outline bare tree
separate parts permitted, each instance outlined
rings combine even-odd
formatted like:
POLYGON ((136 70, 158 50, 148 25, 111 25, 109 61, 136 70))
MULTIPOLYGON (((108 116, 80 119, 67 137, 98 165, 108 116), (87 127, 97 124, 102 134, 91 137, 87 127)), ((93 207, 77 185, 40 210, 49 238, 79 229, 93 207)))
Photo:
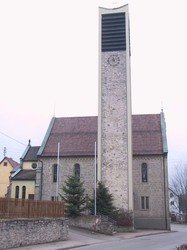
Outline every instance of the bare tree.
POLYGON ((179 207, 181 211, 186 212, 187 210, 187 165, 180 164, 175 166, 175 172, 172 178, 171 179, 171 187, 174 192, 178 195, 179 199, 179 207))

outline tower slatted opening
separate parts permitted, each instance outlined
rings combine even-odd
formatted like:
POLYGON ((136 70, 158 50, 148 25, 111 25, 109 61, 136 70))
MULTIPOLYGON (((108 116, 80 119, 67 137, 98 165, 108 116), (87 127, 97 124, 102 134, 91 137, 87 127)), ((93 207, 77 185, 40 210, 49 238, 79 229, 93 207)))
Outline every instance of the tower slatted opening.
POLYGON ((103 14, 102 17, 102 51, 113 51, 126 50, 126 38, 125 19, 125 14, 123 11, 123 13, 103 14))

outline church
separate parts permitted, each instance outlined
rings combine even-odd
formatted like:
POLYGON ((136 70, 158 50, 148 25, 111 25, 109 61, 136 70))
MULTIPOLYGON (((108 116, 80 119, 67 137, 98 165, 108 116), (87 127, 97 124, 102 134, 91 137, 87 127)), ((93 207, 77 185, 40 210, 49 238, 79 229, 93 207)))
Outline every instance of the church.
POLYGON ((57 198, 68 175, 74 174, 79 175, 84 184, 87 195, 92 196, 95 183, 95 179, 103 182, 113 196, 115 207, 134 213, 134 228, 170 229, 168 193, 168 173, 167 156, 168 150, 167 146, 166 127, 163 110, 158 114, 143 114, 133 115, 131 109, 130 53, 130 42, 129 17, 128 4, 117 8, 111 9, 99 8, 99 53, 98 112, 98 116, 76 117, 53 117, 49 125, 42 143, 37 153, 38 165, 36 172, 35 199, 52 200, 57 198))

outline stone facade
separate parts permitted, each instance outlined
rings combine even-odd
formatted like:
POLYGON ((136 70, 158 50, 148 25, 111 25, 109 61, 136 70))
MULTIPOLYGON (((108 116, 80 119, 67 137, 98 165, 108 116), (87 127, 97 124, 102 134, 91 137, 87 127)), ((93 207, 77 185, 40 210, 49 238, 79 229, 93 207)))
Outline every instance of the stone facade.
MULTIPOLYGON (((135 228, 169 229, 168 219, 168 210, 167 183, 164 182, 165 176, 164 176, 167 172, 166 166, 164 163, 164 155, 158 155, 156 156, 133 156, 133 192, 134 214, 134 218, 135 228), (146 163, 148 168, 148 182, 142 182, 142 178, 141 167, 142 163, 146 163), (141 196, 145 197, 149 197, 149 209, 141 209, 141 196)), ((60 158, 59 185, 59 192, 61 192, 62 185, 63 185, 68 175, 72 175, 74 172, 74 166, 76 163, 80 164, 80 171, 81 181, 84 181, 85 194, 92 198, 94 186, 94 157, 87 157, 83 158, 73 157, 67 157, 65 158, 60 158)), ((43 172, 42 189, 42 200, 51 200, 51 196, 56 196, 56 183, 53 183, 53 174, 52 167, 56 162, 56 158, 44 158, 43 160, 44 168, 43 172)), ((37 175, 38 185, 36 183, 36 190, 40 189, 39 188, 41 176, 41 172, 38 168, 37 175)), ((116 183, 117 180, 110 178, 110 182, 116 183)), ((37 200, 37 194, 35 197, 37 200)), ((39 192, 38 197, 40 197, 39 192)))
POLYGON ((100 8, 100 29, 99 46, 100 50, 99 57, 99 103, 98 126, 98 163, 101 174, 100 178, 105 184, 113 195, 114 199, 114 203, 117 208, 125 210, 133 210, 132 191, 132 138, 131 109, 130 64, 129 30, 128 15, 128 7, 127 5, 117 9, 110 9, 100 8), (118 24, 119 28, 115 28, 118 24))
POLYGON ((111 192, 114 196, 115 201, 115 205, 120 208, 128 209, 128 142, 127 115, 127 94, 126 75, 125 63, 126 53, 124 52, 115 52, 115 56, 119 57, 119 64, 115 67, 109 66, 108 61, 111 55, 114 55, 114 52, 108 52, 106 53, 102 53, 102 79, 101 94, 102 92, 101 101, 101 131, 101 141, 102 155, 101 159, 102 171, 102 179, 111 192))
POLYGON ((62 241, 68 239, 69 235, 68 223, 66 219, 58 218, 53 219, 46 218, 42 219, 20 219, 4 220, 0 220, 0 243, 1 241, 0 248, 1 250, 6 249, 17 247, 21 247, 31 245, 56 241, 62 241))
POLYGON ((80 177, 82 182, 83 180, 84 184, 84 188, 86 189, 86 193, 84 194, 88 194, 90 196, 94 195, 93 194, 94 180, 94 158, 92 157, 84 157, 80 158, 76 157, 61 157, 59 160, 59 179, 58 188, 56 182, 53 182, 53 165, 57 163, 57 159, 55 158, 45 158, 40 161, 40 165, 39 169, 41 169, 43 163, 43 172, 42 170, 38 170, 36 176, 36 193, 38 194, 35 198, 39 198, 39 192, 41 182, 42 184, 42 199, 45 200, 51 200, 51 197, 55 197, 57 193, 57 188, 59 189, 58 193, 61 193, 62 186, 65 185, 65 180, 67 180, 67 176, 73 175, 74 173, 74 165, 78 163, 80 166, 80 177), (42 181, 40 181, 41 179, 41 172, 42 174, 42 181))
POLYGON ((133 176, 134 206, 135 228, 141 228, 146 226, 146 228, 153 228, 158 229, 162 228, 169 229, 168 220, 169 222, 168 216, 168 212, 167 205, 168 207, 167 187, 167 183, 160 181, 165 179, 165 175, 164 156, 138 156, 133 158, 133 176), (142 182, 142 168, 141 170, 142 163, 147 163, 147 182, 142 182), (148 207, 142 208, 142 204, 141 197, 148 197, 148 207))

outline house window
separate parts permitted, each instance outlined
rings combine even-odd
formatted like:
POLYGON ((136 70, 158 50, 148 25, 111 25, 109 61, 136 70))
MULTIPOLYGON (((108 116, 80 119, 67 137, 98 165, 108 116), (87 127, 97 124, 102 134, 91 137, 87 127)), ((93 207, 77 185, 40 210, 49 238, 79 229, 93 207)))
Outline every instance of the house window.
POLYGON ((34 194, 29 194, 28 197, 29 200, 34 200, 34 194))
POLYGON ((58 196, 51 196, 51 200, 54 201, 58 201, 58 196))
POLYGON ((75 176, 80 178, 80 164, 76 163, 74 166, 74 174, 75 176))
POLYGON ((23 186, 22 189, 22 199, 25 199, 26 195, 26 186, 23 186))
POLYGON ((170 198, 173 198, 174 194, 173 196, 173 193, 170 193, 170 198))
POLYGON ((148 171, 147 164, 146 163, 142 163, 141 168, 141 172, 142 182, 148 182, 148 171))
POLYGON ((32 169, 36 170, 35 169, 37 168, 37 164, 36 163, 32 163, 32 169))
POLYGON ((5 162, 4 161, 3 166, 7 166, 7 162, 5 162))
POLYGON ((15 198, 18 199, 19 197, 19 186, 16 186, 15 191, 15 198))
POLYGON ((142 196, 141 199, 141 209, 146 210, 150 209, 149 208, 149 197, 147 196, 142 196))
POLYGON ((174 201, 172 201, 171 200, 170 205, 173 205, 174 207, 174 201))
POLYGON ((57 164, 53 164, 53 182, 57 182, 57 164))

